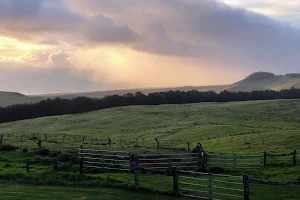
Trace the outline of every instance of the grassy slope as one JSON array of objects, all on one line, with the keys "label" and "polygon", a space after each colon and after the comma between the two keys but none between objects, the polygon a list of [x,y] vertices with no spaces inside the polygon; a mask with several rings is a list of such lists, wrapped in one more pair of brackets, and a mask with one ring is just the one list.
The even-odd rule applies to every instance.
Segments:
[{"label": "grassy slope", "polygon": [[[140,139],[144,139],[143,144],[150,145],[154,142],[154,138],[165,139],[179,139],[193,142],[193,146],[199,141],[205,146],[208,151],[219,152],[261,152],[265,150],[275,152],[289,151],[296,148],[300,149],[300,143],[296,142],[300,140],[300,116],[297,111],[300,107],[300,100],[277,100],[275,101],[257,101],[222,103],[208,103],[177,105],[145,106],[134,106],[115,108],[102,110],[81,114],[47,117],[2,124],[0,126],[0,133],[31,132],[37,132],[51,134],[62,134],[62,133],[83,135],[105,139],[109,136],[115,141],[118,141],[119,136],[123,135],[125,140]],[[249,148],[244,142],[251,142],[251,148]],[[261,144],[264,137],[265,143]]]}]

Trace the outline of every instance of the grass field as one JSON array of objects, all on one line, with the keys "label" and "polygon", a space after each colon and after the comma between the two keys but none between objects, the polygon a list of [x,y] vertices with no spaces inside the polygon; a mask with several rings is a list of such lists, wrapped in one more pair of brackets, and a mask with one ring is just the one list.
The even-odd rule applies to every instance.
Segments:
[{"label": "grass field", "polygon": [[43,200],[58,200],[56,199],[65,200],[132,200],[130,199],[145,200],[157,199],[164,200],[170,200],[181,199],[164,195],[160,195],[130,191],[117,189],[99,188],[88,188],[68,187],[46,186],[20,185],[1,184],[0,187],[0,200],[37,200],[35,199]]},{"label": "grass field", "polygon": [[[201,142],[206,152],[223,153],[243,153],[261,155],[265,151],[276,153],[288,153],[295,149],[300,149],[300,116],[297,111],[300,107],[300,100],[278,100],[274,101],[260,101],[217,103],[208,103],[177,105],[145,106],[133,106],[108,109],[80,114],[48,117],[2,124],[0,126],[0,134],[4,134],[4,142],[19,146],[18,138],[14,139],[21,134],[30,134],[40,135],[43,141],[43,135],[47,134],[48,140],[57,141],[53,143],[43,143],[48,147],[58,148],[63,134],[67,134],[66,143],[75,147],[79,147],[83,135],[87,136],[85,146],[92,146],[107,149],[125,149],[133,152],[160,151],[174,151],[169,149],[156,149],[154,137],[158,137],[161,141],[170,140],[179,140],[183,141],[176,147],[181,148],[186,147],[186,141],[190,141],[192,147],[196,146],[197,142]],[[27,152],[0,152],[0,178],[9,180],[18,179],[22,182],[35,183],[40,181],[46,184],[80,185],[83,183],[88,186],[106,184],[107,173],[88,176],[81,180],[78,176],[78,167],[66,173],[53,174],[51,166],[41,165],[35,165],[29,175],[25,173],[24,162],[26,158],[34,159],[39,158],[31,150]],[[246,170],[234,172],[224,172],[231,174],[248,174],[254,178],[276,180],[281,181],[289,179],[297,179],[300,175],[299,164],[293,167],[290,156],[278,159],[269,159],[267,167],[256,170]],[[253,184],[251,188],[251,199],[259,200],[274,199],[287,199],[292,200],[299,199],[300,186],[270,186]],[[140,175],[141,188],[162,192],[172,192],[171,178],[163,175],[146,175]],[[133,184],[133,174],[110,174],[110,181],[109,185],[127,187]],[[112,142],[111,146],[102,145],[94,139],[106,139],[111,136]],[[33,141],[25,140],[22,147],[37,147]],[[125,141],[120,143],[120,137]],[[140,147],[135,148],[137,142]],[[252,144],[250,149],[248,143]]]},{"label": "grass field", "polygon": [[[191,141],[194,146],[197,142],[201,142],[207,151],[216,152],[256,153],[265,151],[275,152],[290,151],[294,149],[300,149],[300,116],[297,111],[300,109],[300,100],[277,100],[275,101],[257,101],[222,103],[208,103],[177,105],[145,106],[134,106],[115,108],[102,110],[81,114],[47,117],[29,120],[19,121],[0,125],[0,134],[15,133],[47,133],[49,137],[53,136],[61,137],[62,134],[79,135],[83,135],[106,140],[109,135],[117,146],[120,135],[124,140],[133,141],[137,138],[141,146],[145,146],[154,145],[155,136],[161,140],[178,140]],[[248,148],[247,142],[251,143],[251,148]],[[132,147],[132,144],[127,144],[126,148]],[[261,142],[264,138],[264,144]]]}]

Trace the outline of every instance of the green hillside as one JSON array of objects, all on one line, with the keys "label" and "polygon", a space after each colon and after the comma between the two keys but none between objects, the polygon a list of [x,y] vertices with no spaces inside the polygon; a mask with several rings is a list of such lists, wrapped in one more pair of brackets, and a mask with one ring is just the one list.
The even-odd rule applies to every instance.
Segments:
[{"label": "green hillside", "polygon": [[[179,139],[193,142],[193,146],[199,141],[205,146],[208,151],[217,152],[256,152],[260,153],[265,150],[274,152],[289,151],[296,148],[300,149],[300,116],[297,112],[300,107],[300,100],[277,100],[275,101],[258,101],[223,103],[208,103],[177,105],[145,106],[135,106],[107,109],[81,114],[47,117],[29,120],[19,121],[0,125],[0,133],[14,133],[23,132],[55,134],[69,134],[90,136],[101,139],[106,139],[109,135],[114,142],[119,141],[119,137],[123,135],[124,140],[131,141],[135,141],[137,137],[141,143],[147,146],[154,146],[154,138],[156,137],[162,140],[175,140]],[[248,148],[247,142],[251,143],[251,148]],[[262,145],[262,137],[266,141]],[[128,147],[134,146],[129,142]]]}]

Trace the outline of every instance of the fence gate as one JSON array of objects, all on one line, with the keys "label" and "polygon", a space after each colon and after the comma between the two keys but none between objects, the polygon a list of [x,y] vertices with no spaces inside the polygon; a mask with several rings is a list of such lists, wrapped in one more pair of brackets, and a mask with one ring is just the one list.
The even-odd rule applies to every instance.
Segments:
[{"label": "fence gate", "polygon": [[180,195],[193,198],[205,199],[214,200],[221,200],[219,199],[225,200],[240,199],[249,200],[249,181],[247,175],[241,176],[232,176],[228,175],[216,174],[197,172],[186,171],[180,170],[178,178],[179,187],[179,191]]}]

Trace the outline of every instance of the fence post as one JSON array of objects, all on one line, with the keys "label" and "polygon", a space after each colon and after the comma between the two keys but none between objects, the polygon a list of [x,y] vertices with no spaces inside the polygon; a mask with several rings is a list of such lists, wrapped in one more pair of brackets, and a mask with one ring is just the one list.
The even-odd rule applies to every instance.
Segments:
[{"label": "fence post", "polygon": [[210,172],[208,175],[208,185],[209,199],[210,200],[212,199],[212,175]]},{"label": "fence post", "polygon": [[56,171],[57,171],[58,167],[58,162],[56,158],[54,158],[53,161],[53,170]]},{"label": "fence post", "polygon": [[41,140],[39,140],[37,144],[38,144],[38,151],[40,151],[42,147]]},{"label": "fence post", "polygon": [[131,165],[132,171],[135,175],[135,180],[134,184],[135,188],[138,188],[139,183],[138,178],[138,168],[136,162],[132,162]]},{"label": "fence post", "polygon": [[264,155],[264,168],[266,166],[267,158],[267,152],[265,150]]},{"label": "fence post", "polygon": [[3,143],[3,137],[5,136],[1,135],[0,136],[0,149],[2,147]]},{"label": "fence post", "polygon": [[22,147],[23,139],[23,135],[21,135],[21,139],[20,143],[21,141],[20,151],[22,151]]},{"label": "fence post", "polygon": [[244,193],[244,200],[249,200],[249,176],[247,175],[243,175],[243,179]]},{"label": "fence post", "polygon": [[234,169],[235,171],[236,165],[236,154],[234,154],[234,167],[233,165]]},{"label": "fence post", "polygon": [[173,193],[174,191],[177,195],[179,193],[178,178],[178,172],[176,166],[172,166],[172,171],[173,185]]},{"label": "fence post", "polygon": [[83,136],[82,140],[82,144],[84,144],[86,136]]},{"label": "fence post", "polygon": [[156,137],[155,139],[157,144],[157,148],[161,147],[160,146],[159,141]]},{"label": "fence post", "polygon": [[29,161],[30,160],[26,159],[26,172],[29,173]]},{"label": "fence post", "polygon": [[111,139],[112,138],[108,137],[108,143],[109,147],[111,144]]},{"label": "fence post", "polygon": [[296,165],[297,163],[296,156],[297,152],[298,151],[294,150],[293,159],[293,164]]},{"label": "fence post", "polygon": [[83,175],[83,158],[84,160],[83,156],[80,161],[80,175]]},{"label": "fence post", "polygon": [[190,150],[190,143],[191,142],[187,141],[188,150]]}]

